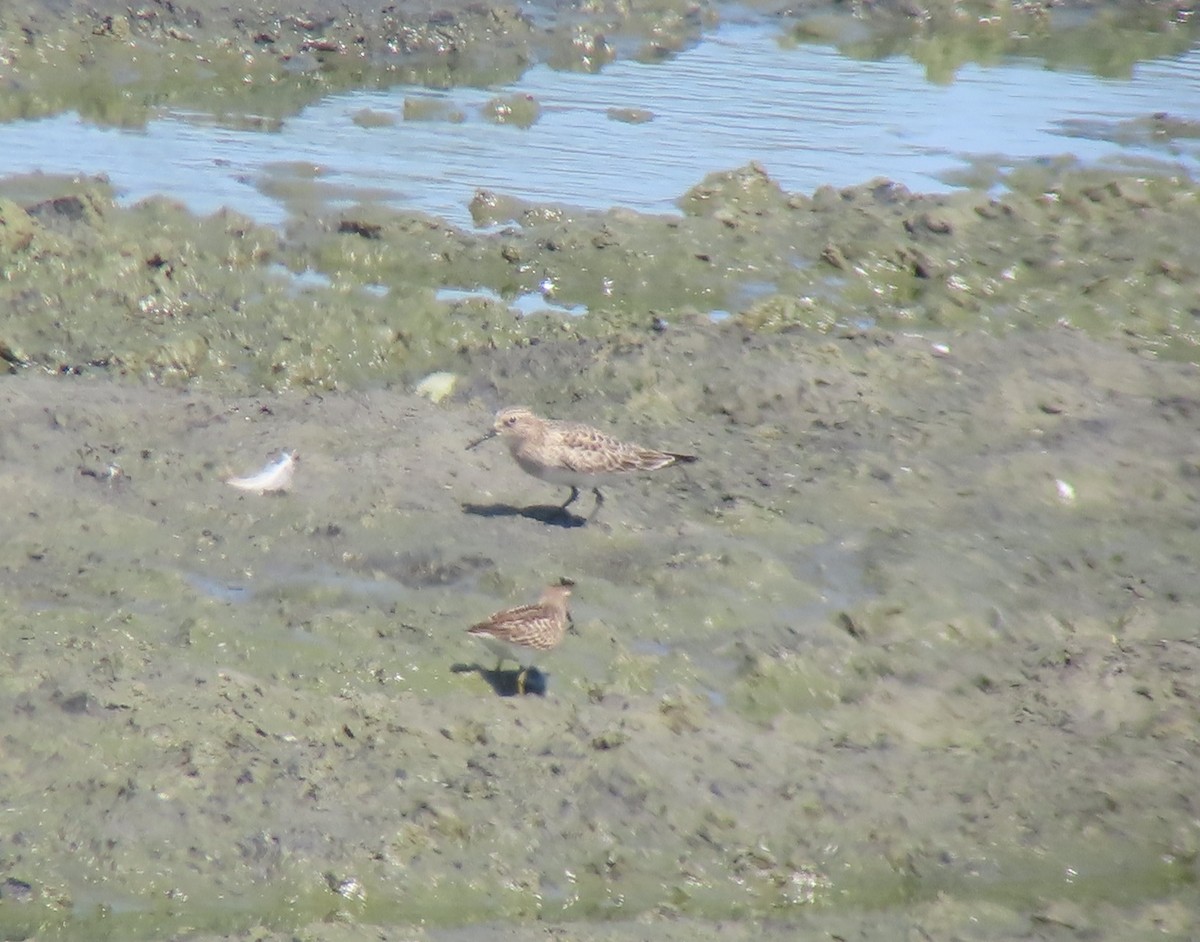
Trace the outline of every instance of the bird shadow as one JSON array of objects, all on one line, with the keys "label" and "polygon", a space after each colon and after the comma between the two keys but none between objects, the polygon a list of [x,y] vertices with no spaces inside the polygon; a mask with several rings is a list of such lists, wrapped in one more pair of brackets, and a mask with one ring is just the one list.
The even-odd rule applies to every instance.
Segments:
[{"label": "bird shadow", "polygon": [[565,528],[573,528],[582,527],[588,522],[587,518],[573,514],[560,505],[534,505],[526,507],[519,507],[507,504],[483,504],[463,503],[462,508],[464,513],[484,517],[521,517],[545,524]]},{"label": "bird shadow", "polygon": [[509,670],[489,669],[477,663],[472,664],[456,663],[451,666],[451,671],[457,674],[476,673],[490,685],[497,696],[508,697],[532,694],[544,696],[548,685],[548,675],[536,667]]}]

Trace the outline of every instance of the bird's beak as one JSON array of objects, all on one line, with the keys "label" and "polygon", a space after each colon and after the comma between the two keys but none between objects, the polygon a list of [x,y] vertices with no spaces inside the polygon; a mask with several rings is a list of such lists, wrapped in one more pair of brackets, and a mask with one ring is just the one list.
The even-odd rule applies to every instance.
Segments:
[{"label": "bird's beak", "polygon": [[492,429],[483,436],[467,445],[465,450],[469,450],[473,449],[484,442],[496,436],[497,433],[495,429]]}]

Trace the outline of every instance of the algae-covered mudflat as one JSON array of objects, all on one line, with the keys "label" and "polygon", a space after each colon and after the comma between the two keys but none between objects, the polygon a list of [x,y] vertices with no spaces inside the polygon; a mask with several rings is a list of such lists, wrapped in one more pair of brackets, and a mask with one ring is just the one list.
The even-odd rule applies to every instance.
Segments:
[{"label": "algae-covered mudflat", "polygon": [[[874,938],[1194,939],[1200,910],[1200,587],[1200,358],[1198,354],[1200,187],[1184,174],[1096,168],[1061,159],[1018,166],[1000,189],[922,195],[885,181],[789,193],[755,164],[712,174],[681,195],[675,217],[498,200],[475,208],[515,222],[478,230],[367,202],[300,214],[273,228],[230,209],[199,218],[166,197],[124,206],[103,180],[32,176],[0,180],[0,716],[0,937],[87,939],[715,939]],[[104,12],[66,5],[13,7],[3,19],[71,50],[117,36],[136,54],[125,88],[157,88],[139,67],[192,42],[242,55],[248,42],[292,83],[383,83],[395,69],[488,67],[571,36],[636,36],[611,54],[665,55],[710,25],[717,11],[665,4],[637,18],[615,6],[522,15],[491,8],[328,11],[159,6]],[[700,459],[610,486],[594,521],[556,515],[566,489],[525,476],[497,441],[467,451],[499,407],[518,403]],[[549,680],[545,696],[499,696],[493,658],[464,629],[563,576],[575,580],[572,632],[537,663]],[[1166,9],[1106,12],[1109,35],[1142,36],[1147,57],[1178,37]],[[288,491],[262,495],[228,486],[288,450],[299,457]],[[509,302],[549,281],[586,316],[518,312]],[[881,8],[862,20],[899,36],[904,11]],[[37,101],[49,80],[30,71],[4,76]],[[465,283],[489,290],[451,298],[439,289]],[[1151,116],[1164,135],[1194,131]]]}]

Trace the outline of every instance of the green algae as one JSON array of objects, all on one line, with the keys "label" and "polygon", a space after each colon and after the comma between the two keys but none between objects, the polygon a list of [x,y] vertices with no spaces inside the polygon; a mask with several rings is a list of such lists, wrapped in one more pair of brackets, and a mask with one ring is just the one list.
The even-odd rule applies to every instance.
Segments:
[{"label": "green algae", "polygon": [[531,127],[537,122],[541,115],[541,105],[533,96],[520,94],[505,96],[501,96],[490,99],[482,106],[481,113],[484,118],[497,124],[510,125],[524,129]]},{"label": "green algae", "polygon": [[[803,328],[834,332],[874,325],[998,331],[1059,325],[1133,344],[1150,353],[1192,360],[1200,341],[1191,307],[1200,272],[1180,250],[1200,224],[1200,195],[1189,180],[1080,169],[1069,163],[1019,165],[1006,176],[1007,194],[918,196],[885,182],[800,197],[784,193],[757,167],[715,175],[685,195],[682,219],[511,204],[519,223],[488,233],[461,230],[433,218],[362,205],[296,220],[282,234],[225,210],[197,222],[179,206],[160,198],[121,208],[102,182],[57,183],[27,177],[8,181],[4,225],[7,243],[0,338],[10,362],[66,371],[102,367],[176,384],[201,379],[240,389],[297,386],[330,389],[453,369],[472,350],[621,335],[632,340],[671,322],[689,323],[711,311],[732,311],[732,326],[762,332]],[[508,302],[539,293],[559,304],[583,306],[587,317],[521,316]],[[492,290],[500,297],[439,301],[435,292],[443,286]],[[324,275],[325,283],[294,282],[287,272]],[[630,379],[632,391],[652,388],[654,378]],[[298,195],[321,183],[294,178]]]},{"label": "green algae", "polygon": [[406,96],[403,106],[403,116],[405,121],[444,121],[452,123],[462,123],[465,119],[465,114],[450,103],[436,99],[419,98],[414,96]]},{"label": "green algae", "polygon": [[[201,111],[238,126],[248,114],[259,120],[279,120],[330,94],[351,89],[409,83],[440,87],[502,83],[516,80],[529,64],[532,29],[525,19],[503,10],[462,9],[447,23],[427,18],[406,20],[389,12],[347,10],[341,18],[273,17],[250,11],[231,23],[191,8],[186,11],[153,7],[145,10],[81,11],[74,23],[27,23],[18,9],[0,21],[0,43],[7,52],[0,84],[5,91],[0,119],[34,118],[70,110],[98,123],[136,127],[166,109]],[[471,48],[471,56],[448,54],[459,47]]]},{"label": "green algae", "polygon": [[958,2],[937,0],[919,5],[882,4],[865,20],[857,16],[833,15],[822,9],[801,15],[782,36],[785,43],[835,43],[842,55],[871,61],[907,55],[924,68],[928,81],[951,85],[964,65],[996,66],[1015,58],[1040,61],[1049,69],[1085,71],[1101,77],[1129,79],[1138,63],[1179,55],[1194,47],[1198,36],[1194,17],[1170,5],[1146,6],[1114,6],[1093,10],[1051,10],[1036,4],[997,2]]},{"label": "green algae", "polygon": [[[57,17],[35,5],[14,4],[0,16],[0,120],[30,119],[72,110],[91,122],[138,127],[164,110],[199,111],[236,127],[269,126],[325,96],[357,88],[376,88],[405,83],[437,88],[460,86],[489,87],[514,82],[531,64],[546,60],[559,69],[595,71],[618,56],[618,44],[648,59],[661,59],[697,40],[704,28],[716,25],[715,15],[676,0],[667,0],[634,8],[622,5],[564,10],[536,9],[525,11],[457,2],[435,12],[411,3],[378,9],[358,2],[324,14],[287,3],[279,10],[240,8],[235,11],[201,2],[187,7],[101,4],[62,10]],[[516,114],[526,125],[530,118],[524,105]]]}]

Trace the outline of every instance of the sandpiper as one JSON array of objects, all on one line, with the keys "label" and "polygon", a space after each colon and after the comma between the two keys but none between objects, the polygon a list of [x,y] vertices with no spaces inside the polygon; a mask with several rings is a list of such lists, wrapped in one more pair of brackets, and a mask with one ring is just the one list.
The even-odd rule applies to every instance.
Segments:
[{"label": "sandpiper", "polygon": [[571,494],[561,508],[564,512],[579,497],[579,487],[590,486],[595,496],[594,517],[604,500],[598,485],[630,473],[654,471],[679,463],[689,463],[697,460],[696,456],[663,451],[620,441],[597,429],[583,424],[544,419],[521,407],[510,407],[497,412],[492,430],[466,447],[470,449],[497,435],[505,438],[511,453],[520,467],[530,475],[549,482],[570,486]]},{"label": "sandpiper", "polygon": [[525,665],[525,658],[533,653],[550,651],[560,643],[565,633],[569,620],[567,602],[575,582],[564,578],[557,583],[546,587],[537,602],[498,612],[468,629],[468,634],[479,639],[499,657],[496,668],[498,672],[505,660],[514,660],[520,668],[517,683],[518,692],[524,692],[524,680],[531,667]]}]

